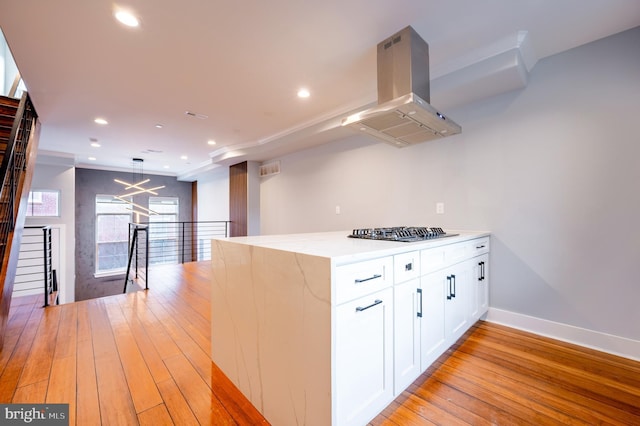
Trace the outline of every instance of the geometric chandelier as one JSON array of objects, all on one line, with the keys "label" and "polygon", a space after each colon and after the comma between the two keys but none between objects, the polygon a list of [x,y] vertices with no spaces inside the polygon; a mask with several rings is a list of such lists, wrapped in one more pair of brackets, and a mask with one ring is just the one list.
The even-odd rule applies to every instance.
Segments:
[{"label": "geometric chandelier", "polygon": [[158,195],[156,190],[164,188],[164,185],[150,188],[146,188],[142,186],[150,181],[150,179],[144,179],[143,172],[143,159],[137,158],[133,158],[133,167],[132,180],[136,181],[136,167],[138,167],[139,179],[143,179],[135,183],[129,183],[119,179],[114,179],[114,181],[125,186],[124,191],[134,190],[114,197],[117,199],[128,204],[129,204],[131,211],[136,214],[136,222],[139,222],[139,215],[147,216],[160,214],[145,207],[129,201],[126,197],[131,197],[131,196],[143,193],[149,193],[153,195]]}]

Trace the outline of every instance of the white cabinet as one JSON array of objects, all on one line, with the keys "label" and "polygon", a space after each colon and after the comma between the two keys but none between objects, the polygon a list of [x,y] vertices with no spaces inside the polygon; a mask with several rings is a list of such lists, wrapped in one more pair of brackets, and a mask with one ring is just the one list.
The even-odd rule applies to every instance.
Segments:
[{"label": "white cabinet", "polygon": [[366,423],[383,409],[393,397],[393,291],[390,287],[383,290],[340,305],[336,309],[336,360],[335,369],[336,391],[336,417],[338,425],[361,425]]},{"label": "white cabinet", "polygon": [[488,311],[488,293],[489,271],[489,256],[487,253],[474,258],[469,261],[472,269],[473,269],[472,280],[472,300],[471,313],[472,321],[479,319]]},{"label": "white cabinet", "polygon": [[321,426],[365,425],[378,414],[450,346],[487,308],[487,271],[489,238],[485,234],[462,234],[458,237],[406,244],[380,241],[352,240],[340,232],[335,234],[282,236],[269,241],[256,237],[220,239],[212,241],[211,332],[211,358],[249,400],[262,412],[271,424]]},{"label": "white cabinet", "polygon": [[459,338],[470,326],[470,320],[469,309],[471,297],[470,276],[470,266],[468,262],[461,262],[451,267],[444,272],[443,282],[445,289],[445,305],[444,309],[445,313],[445,338],[449,345]]},{"label": "white cabinet", "polygon": [[422,319],[419,315],[418,309],[421,298],[420,279],[414,279],[394,286],[394,395],[398,395],[421,374],[421,325]]},{"label": "white cabinet", "polygon": [[394,256],[394,395],[398,395],[409,385],[451,345],[465,333],[474,321],[478,319],[487,309],[487,281],[481,278],[479,286],[475,280],[483,270],[488,262],[488,236],[478,239],[435,247],[421,250],[418,262],[415,251]]},{"label": "white cabinet", "polygon": [[421,295],[420,299],[421,305],[421,331],[420,335],[421,355],[421,371],[423,371],[441,355],[446,350],[445,341],[445,326],[444,322],[445,296],[445,286],[442,278],[443,274],[436,272],[421,277],[420,281],[421,287]]},{"label": "white cabinet", "polygon": [[419,298],[420,251],[413,251],[394,256],[394,371],[394,395],[398,395],[421,373],[420,357],[420,318],[417,311]]}]

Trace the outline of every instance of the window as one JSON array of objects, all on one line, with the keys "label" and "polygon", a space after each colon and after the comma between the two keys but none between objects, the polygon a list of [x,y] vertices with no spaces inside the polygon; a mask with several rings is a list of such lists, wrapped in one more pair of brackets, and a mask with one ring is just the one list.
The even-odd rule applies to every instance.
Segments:
[{"label": "window", "polygon": [[132,218],[129,204],[110,195],[97,195],[96,200],[96,273],[108,273],[125,271],[127,265],[128,251],[129,224]]},{"label": "window", "polygon": [[38,190],[29,192],[26,217],[59,217],[60,215],[59,207],[60,191],[54,190]]},{"label": "window", "polygon": [[149,261],[152,264],[169,263],[178,263],[178,243],[180,230],[178,221],[179,215],[179,199],[176,197],[149,197],[149,210],[158,214],[153,214],[149,216]]}]

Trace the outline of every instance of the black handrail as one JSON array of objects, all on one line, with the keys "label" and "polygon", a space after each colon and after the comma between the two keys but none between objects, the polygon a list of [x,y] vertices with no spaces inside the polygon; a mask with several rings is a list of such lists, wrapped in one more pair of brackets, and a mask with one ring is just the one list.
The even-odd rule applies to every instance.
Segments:
[{"label": "black handrail", "polygon": [[[126,292],[126,285],[134,279],[129,277],[133,265],[135,279],[139,279],[139,273],[144,273],[145,288],[148,288],[147,272],[150,265],[185,263],[193,261],[209,260],[211,255],[211,247],[210,240],[214,238],[227,237],[229,232],[229,221],[197,221],[163,222],[158,221],[154,222],[129,223],[129,244],[128,263],[123,292]],[[144,269],[139,272],[138,266],[142,261],[139,257],[144,254]],[[139,232],[146,232],[144,241],[138,236]]]},{"label": "black handrail", "polygon": [[[145,290],[148,290],[148,269],[149,263],[148,261],[149,257],[148,250],[149,246],[148,241],[149,239],[148,226],[139,224],[130,224],[129,231],[130,248],[128,257],[128,261],[124,284],[123,293],[126,293],[127,285],[130,280],[129,277],[131,270],[132,263],[135,259],[135,263],[134,269],[135,273],[135,279],[139,280],[139,253],[140,247],[139,232],[145,232],[145,239],[144,243],[145,255],[144,274]],[[132,229],[131,225],[133,225],[133,233]],[[135,258],[134,257],[134,251],[135,253]]]},{"label": "black handrail", "polygon": [[2,182],[0,197],[3,207],[0,212],[0,262],[4,258],[10,233],[14,231],[17,217],[17,211],[20,203],[16,201],[21,175],[26,169],[26,154],[32,128],[37,118],[36,112],[28,93],[25,92],[20,101],[7,144],[7,148],[0,167],[0,178]]}]

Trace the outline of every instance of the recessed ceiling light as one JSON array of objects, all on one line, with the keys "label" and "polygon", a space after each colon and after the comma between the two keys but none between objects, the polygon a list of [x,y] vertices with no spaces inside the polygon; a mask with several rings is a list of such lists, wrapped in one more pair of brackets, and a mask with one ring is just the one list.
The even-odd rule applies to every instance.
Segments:
[{"label": "recessed ceiling light", "polygon": [[88,157],[88,160],[93,161],[97,160],[96,159],[96,157]]},{"label": "recessed ceiling light", "polygon": [[302,88],[297,92],[297,96],[301,98],[307,98],[310,96],[310,92],[306,88]]},{"label": "recessed ceiling light", "polygon": [[187,160],[189,158],[185,155],[182,155],[180,158],[183,160]]},{"label": "recessed ceiling light", "polygon": [[104,125],[108,124],[108,121],[106,119],[98,117],[99,118],[95,118],[94,121],[97,124]]},{"label": "recessed ceiling light", "polygon": [[117,10],[114,14],[115,18],[121,23],[126,26],[131,27],[139,27],[139,21],[137,17],[131,12],[126,10]]},{"label": "recessed ceiling light", "polygon": [[164,169],[168,169],[171,167],[168,165],[164,165],[163,167]]},{"label": "recessed ceiling light", "polygon": [[163,127],[163,125],[161,124],[156,124],[155,127],[159,129],[162,129]]},{"label": "recessed ceiling light", "polygon": [[96,142],[92,142],[91,145],[93,147],[97,147],[95,148],[101,147],[100,143]]},{"label": "recessed ceiling light", "polygon": [[208,140],[208,145],[216,145],[216,142],[213,140]]}]

